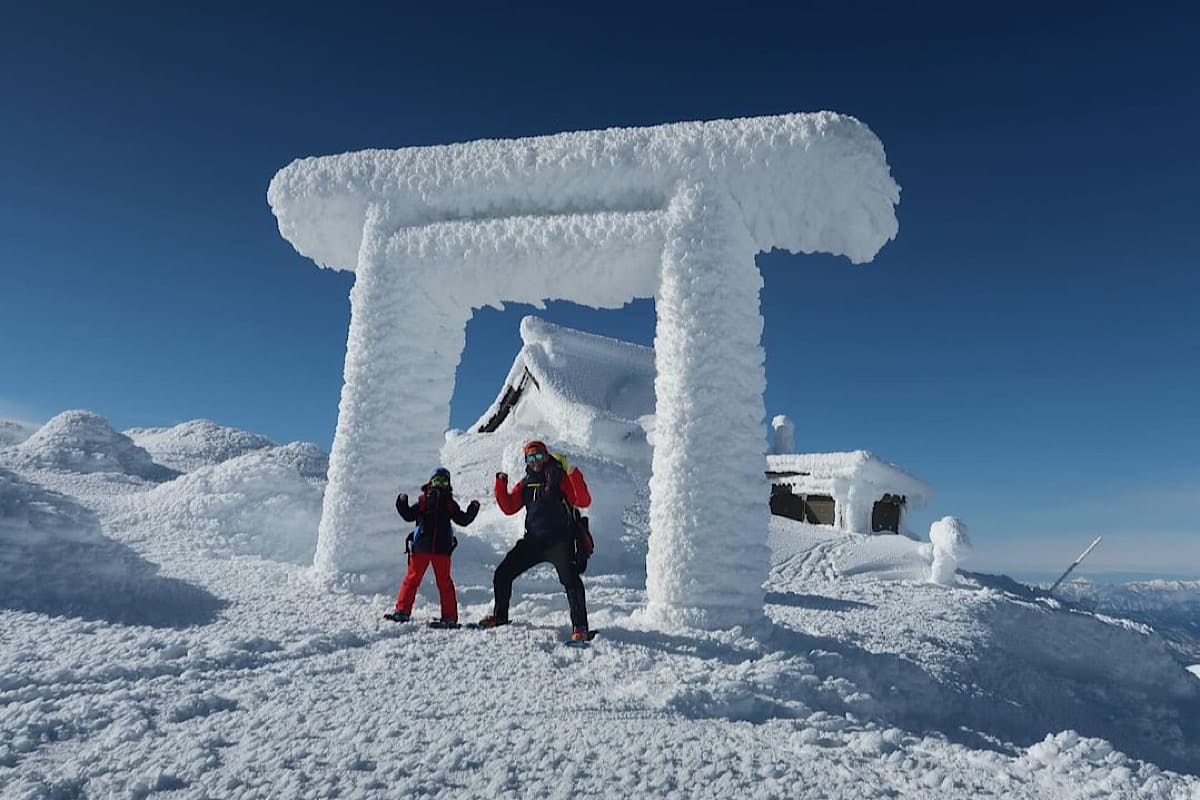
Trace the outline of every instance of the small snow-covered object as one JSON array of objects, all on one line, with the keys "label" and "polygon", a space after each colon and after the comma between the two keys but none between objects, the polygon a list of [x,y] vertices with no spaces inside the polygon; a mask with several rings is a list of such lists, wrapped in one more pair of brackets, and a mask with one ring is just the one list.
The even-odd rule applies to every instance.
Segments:
[{"label": "small snow-covered object", "polygon": [[946,516],[932,523],[930,530],[930,542],[932,546],[932,559],[930,581],[945,585],[953,585],[958,564],[966,558],[971,547],[966,524],[956,517]]}]

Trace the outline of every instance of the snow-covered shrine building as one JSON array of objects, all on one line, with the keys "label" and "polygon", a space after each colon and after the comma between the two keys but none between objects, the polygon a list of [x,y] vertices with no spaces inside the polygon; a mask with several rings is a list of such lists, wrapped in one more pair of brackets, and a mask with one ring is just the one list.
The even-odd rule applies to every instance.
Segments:
[{"label": "snow-covered shrine building", "polygon": [[[697,487],[694,477],[724,469],[751,481],[762,472],[765,373],[759,296],[763,283],[754,255],[769,250],[843,255],[856,264],[868,261],[899,231],[893,208],[900,198],[880,140],[859,120],[827,112],[566,133],[523,139],[357,152],[295,161],[276,174],[266,195],[284,238],[318,265],[355,272],[343,386],[314,565],[320,576],[349,576],[354,587],[383,590],[400,564],[394,548],[394,486],[419,484],[439,458],[467,324],[475,308],[563,299],[596,308],[619,308],[637,298],[656,299],[655,439],[650,482],[646,613],[662,623],[725,628],[762,617],[769,509],[752,498],[724,498]],[[725,533],[735,525],[748,531],[735,558],[729,554]],[[721,437],[694,435],[720,426]]]},{"label": "snow-covered shrine building", "polygon": [[767,476],[771,484],[770,507],[773,514],[816,525],[826,525],[845,532],[868,533],[904,533],[904,513],[909,509],[923,507],[931,498],[931,490],[927,484],[895,465],[884,461],[865,450],[847,452],[800,454],[767,454]]}]

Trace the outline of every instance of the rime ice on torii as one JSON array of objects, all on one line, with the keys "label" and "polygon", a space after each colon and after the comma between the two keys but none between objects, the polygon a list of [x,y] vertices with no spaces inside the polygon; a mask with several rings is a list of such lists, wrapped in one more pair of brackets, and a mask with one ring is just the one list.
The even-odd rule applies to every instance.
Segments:
[{"label": "rime ice on torii", "polygon": [[660,623],[724,628],[760,617],[768,564],[766,503],[753,492],[716,491],[719,486],[758,486],[762,482],[765,375],[756,252],[778,248],[797,253],[827,252],[865,263],[898,231],[893,209],[900,197],[878,138],[855,118],[822,112],[569,133],[524,139],[360,152],[295,161],[275,175],[267,195],[284,238],[321,266],[356,272],[344,380],[314,567],[323,574],[355,573],[380,579],[379,564],[390,564],[396,544],[392,494],[397,484],[418,484],[438,458],[468,321],[475,308],[512,302],[570,301],[597,308],[617,308],[637,298],[655,298],[656,436],[652,465],[646,613]]}]

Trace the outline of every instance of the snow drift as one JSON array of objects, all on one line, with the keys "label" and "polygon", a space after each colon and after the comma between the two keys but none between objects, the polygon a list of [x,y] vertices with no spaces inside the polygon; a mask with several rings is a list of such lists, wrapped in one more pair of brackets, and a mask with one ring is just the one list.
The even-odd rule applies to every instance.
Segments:
[{"label": "snow drift", "polygon": [[0,608],[158,626],[180,626],[210,621],[221,604],[210,593],[179,580],[158,577],[158,568],[129,547],[104,536],[98,516],[68,497],[28,482],[8,470],[0,469]]},{"label": "snow drift", "polygon": [[323,490],[316,478],[324,459],[316,445],[296,443],[287,446],[262,448],[213,465],[198,468],[136,499],[139,524],[177,539],[181,545],[217,558],[239,555],[254,555],[269,559],[297,563],[310,563],[314,552]]}]

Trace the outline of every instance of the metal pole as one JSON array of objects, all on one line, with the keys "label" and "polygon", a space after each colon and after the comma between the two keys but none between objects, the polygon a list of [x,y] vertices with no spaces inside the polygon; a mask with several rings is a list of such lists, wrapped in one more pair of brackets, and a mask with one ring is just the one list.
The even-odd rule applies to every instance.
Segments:
[{"label": "metal pole", "polygon": [[1049,590],[1048,594],[1052,594],[1058,587],[1068,576],[1099,543],[1102,539],[1102,536],[1098,536],[1086,549],[1066,570],[1055,582]]}]

